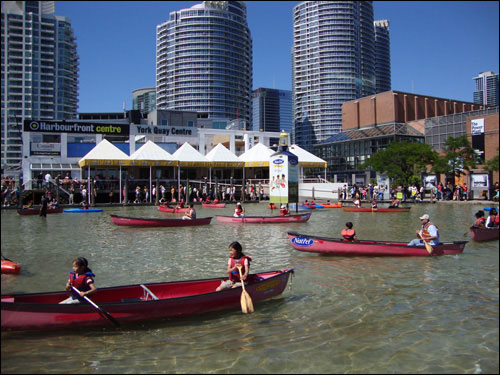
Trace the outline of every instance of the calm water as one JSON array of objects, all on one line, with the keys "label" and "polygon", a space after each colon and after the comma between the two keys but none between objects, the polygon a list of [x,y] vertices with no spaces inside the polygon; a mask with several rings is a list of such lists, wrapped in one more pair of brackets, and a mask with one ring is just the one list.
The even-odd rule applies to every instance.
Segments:
[{"label": "calm water", "polygon": [[[14,292],[39,292],[63,290],[73,258],[84,255],[95,274],[97,287],[139,283],[208,278],[224,275],[230,242],[237,240],[243,244],[245,252],[253,258],[252,272],[295,267],[291,287],[280,297],[255,305],[255,313],[246,316],[238,309],[194,317],[109,328],[37,333],[2,333],[1,373],[473,373],[478,364],[484,373],[499,373],[499,254],[498,241],[482,243],[469,242],[461,255],[426,258],[391,258],[331,257],[298,252],[289,245],[286,232],[290,230],[307,233],[338,237],[346,221],[353,221],[359,239],[397,240],[408,241],[412,239],[422,213],[428,213],[439,228],[442,241],[470,240],[468,232],[474,214],[483,204],[415,204],[409,213],[388,214],[345,213],[340,209],[316,210],[308,223],[283,225],[218,224],[215,214],[231,214],[233,207],[220,210],[197,208],[198,217],[214,216],[212,225],[192,228],[137,229],[113,226],[109,214],[150,217],[169,217],[151,207],[105,208],[103,213],[49,215],[45,218],[19,216],[13,209],[1,212],[1,247],[3,255],[21,264],[22,270],[19,276],[2,276],[2,294]],[[267,204],[246,204],[247,215],[268,214]]]}]

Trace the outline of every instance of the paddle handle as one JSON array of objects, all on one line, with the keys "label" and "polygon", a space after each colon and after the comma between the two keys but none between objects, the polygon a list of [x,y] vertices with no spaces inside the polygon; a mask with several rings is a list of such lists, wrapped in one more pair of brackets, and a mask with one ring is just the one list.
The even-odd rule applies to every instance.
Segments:
[{"label": "paddle handle", "polygon": [[246,292],[245,287],[245,286],[242,273],[241,270],[242,266],[243,265],[239,264],[235,266],[239,269],[238,270],[240,275],[240,278],[242,286],[243,291]]},{"label": "paddle handle", "polygon": [[[95,308],[108,318],[111,322],[117,326],[121,326],[120,325],[110,314],[103,310],[96,304],[86,296],[83,296],[84,299]],[[72,285],[71,284],[71,288],[79,295],[80,291]]]}]

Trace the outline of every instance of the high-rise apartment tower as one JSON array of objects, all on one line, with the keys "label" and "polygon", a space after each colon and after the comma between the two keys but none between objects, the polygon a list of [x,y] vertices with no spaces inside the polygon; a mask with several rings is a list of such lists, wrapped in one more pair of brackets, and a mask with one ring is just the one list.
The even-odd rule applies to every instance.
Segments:
[{"label": "high-rise apartment tower", "polygon": [[389,22],[388,20],[379,20],[374,22],[375,40],[375,57],[376,79],[376,93],[379,93],[391,90],[391,74],[390,51]]},{"label": "high-rise apartment tower", "polygon": [[156,100],[158,109],[194,111],[200,113],[201,117],[245,120],[249,126],[251,110],[250,106],[252,83],[252,41],[246,18],[246,6],[243,1],[205,1],[188,9],[172,12],[168,21],[157,26],[156,65]]},{"label": "high-rise apartment tower", "polygon": [[488,72],[479,73],[478,77],[474,77],[476,88],[473,94],[473,99],[474,103],[478,104],[482,104],[492,106],[499,106],[499,75],[490,71]]},{"label": "high-rise apartment tower", "polygon": [[53,15],[55,11],[55,1],[1,1],[1,67],[2,71],[1,86],[1,147],[2,175],[16,175],[20,169],[22,160],[22,125],[24,119],[42,119],[57,120],[75,118],[78,107],[78,73],[79,59],[73,30],[70,22],[67,18]]},{"label": "high-rise apartment tower", "polygon": [[305,1],[293,8],[293,29],[294,35],[292,51],[293,71],[292,81],[294,113],[294,142],[308,150],[312,150],[312,145],[324,140],[341,131],[342,121],[342,106],[344,102],[376,93],[377,82],[376,71],[376,48],[372,1]]}]

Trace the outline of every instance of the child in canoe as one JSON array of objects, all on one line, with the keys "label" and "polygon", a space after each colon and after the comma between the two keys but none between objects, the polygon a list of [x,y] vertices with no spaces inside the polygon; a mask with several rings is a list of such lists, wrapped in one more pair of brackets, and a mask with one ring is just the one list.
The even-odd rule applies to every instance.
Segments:
[{"label": "child in canoe", "polygon": [[[70,271],[70,275],[66,285],[66,290],[72,293],[70,297],[60,302],[60,304],[74,304],[81,303],[82,297],[94,294],[97,290],[96,286],[95,286],[93,277],[95,277],[88,265],[86,258],[80,257],[73,260],[72,265],[72,271]],[[79,290],[79,295],[70,287],[72,286]]]},{"label": "child in canoe", "polygon": [[242,266],[241,272],[242,274],[242,280],[246,280],[248,276],[249,272],[250,263],[252,259],[244,254],[240,243],[234,240],[229,246],[229,255],[230,255],[227,266],[227,274],[229,275],[229,279],[221,282],[221,284],[217,287],[216,291],[220,291],[225,289],[234,288],[241,286],[241,281],[239,273],[237,266],[239,265]]}]

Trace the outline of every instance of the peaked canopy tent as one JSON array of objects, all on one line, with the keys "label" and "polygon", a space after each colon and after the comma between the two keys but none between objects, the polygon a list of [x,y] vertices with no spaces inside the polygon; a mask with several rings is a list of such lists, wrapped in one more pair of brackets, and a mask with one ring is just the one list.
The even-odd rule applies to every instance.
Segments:
[{"label": "peaked canopy tent", "polygon": [[180,169],[183,167],[210,167],[213,162],[210,161],[198,151],[192,147],[189,143],[186,142],[172,155],[174,159],[178,161],[178,199],[180,199]]},{"label": "peaked canopy tent", "polygon": [[[175,167],[179,165],[179,163],[172,155],[162,148],[150,140],[149,141],[133,153],[130,157],[129,166],[149,166],[149,189],[152,193],[152,167],[170,166]],[[152,194],[150,194],[149,198],[150,204],[152,200]],[[160,188],[157,185],[156,188]],[[158,194],[155,195],[158,197]]]},{"label": "peaked canopy tent", "polygon": [[[81,159],[80,159],[78,163],[81,168],[87,166],[88,168],[88,177],[87,179],[89,195],[88,193],[89,204],[92,195],[91,193],[91,177],[90,170],[91,166],[119,166],[120,170],[119,188],[121,192],[122,181],[121,180],[121,166],[129,165],[130,157],[107,140],[104,139],[98,144]],[[121,201],[121,193],[120,195],[120,203]]]},{"label": "peaked canopy tent", "polygon": [[289,145],[289,151],[297,156],[299,160],[299,165],[300,169],[299,174],[299,178],[304,178],[304,168],[324,168],[325,178],[326,180],[326,173],[327,163],[326,161],[307,151],[297,145]]},{"label": "peaked canopy tent", "polygon": [[243,178],[244,176],[244,167],[245,163],[223,145],[220,143],[210,151],[205,157],[212,162],[211,166],[209,169],[209,180],[211,185],[212,175],[212,167],[222,167],[243,168]]}]

